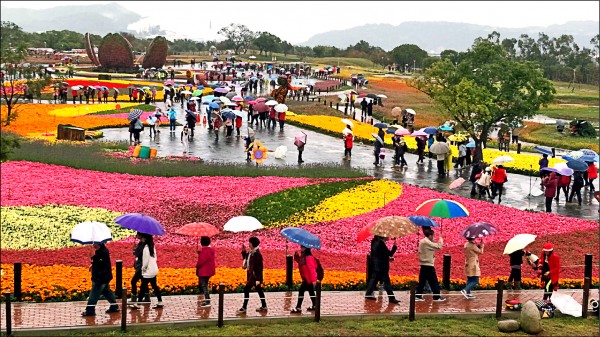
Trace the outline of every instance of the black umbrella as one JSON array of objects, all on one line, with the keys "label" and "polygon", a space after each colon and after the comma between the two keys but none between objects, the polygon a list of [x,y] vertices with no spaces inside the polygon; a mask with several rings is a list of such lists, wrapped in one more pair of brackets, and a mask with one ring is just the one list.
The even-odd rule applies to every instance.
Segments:
[{"label": "black umbrella", "polygon": [[369,98],[376,99],[378,98],[377,95],[370,93],[371,94],[367,94],[366,97]]}]

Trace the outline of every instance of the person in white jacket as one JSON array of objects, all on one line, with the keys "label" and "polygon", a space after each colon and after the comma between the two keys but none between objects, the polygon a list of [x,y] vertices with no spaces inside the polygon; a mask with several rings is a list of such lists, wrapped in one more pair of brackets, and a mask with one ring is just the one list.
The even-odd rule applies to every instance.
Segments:
[{"label": "person in white jacket", "polygon": [[481,177],[476,182],[479,188],[479,195],[480,199],[486,192],[489,198],[491,198],[491,194],[489,189],[491,182],[491,169],[490,167],[486,167],[484,171],[481,173]]},{"label": "person in white jacket", "polygon": [[429,284],[433,293],[433,301],[440,302],[444,301],[447,299],[440,295],[440,289],[439,284],[434,266],[434,262],[435,258],[434,253],[443,247],[443,240],[440,235],[438,242],[434,242],[434,231],[431,229],[425,229],[424,232],[425,238],[419,241],[418,252],[418,257],[420,265],[419,280],[416,292],[417,294],[415,298],[416,301],[424,301],[422,294],[426,283],[430,283]]},{"label": "person in white jacket", "polygon": [[[144,244],[142,256],[142,280],[137,302],[141,302],[149,290],[148,285],[152,286],[154,294],[156,295],[158,302],[153,308],[163,308],[161,291],[156,282],[156,277],[158,273],[158,269],[155,248],[152,235],[146,234],[141,234],[140,242]],[[134,302],[133,307],[138,308]]]}]

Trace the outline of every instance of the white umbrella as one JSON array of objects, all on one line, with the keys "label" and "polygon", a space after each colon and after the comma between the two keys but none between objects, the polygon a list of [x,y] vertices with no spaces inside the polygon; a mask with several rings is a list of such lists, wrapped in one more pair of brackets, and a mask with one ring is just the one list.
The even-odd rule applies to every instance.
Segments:
[{"label": "white umbrella", "polygon": [[406,109],[406,112],[413,115],[416,115],[416,112],[412,109]]},{"label": "white umbrella", "polygon": [[572,296],[572,294],[566,294],[559,292],[554,292],[550,300],[562,314],[566,314],[575,317],[582,317],[582,305],[577,302]]},{"label": "white umbrella", "polygon": [[219,100],[226,105],[228,105],[232,103],[229,99],[223,96],[219,97]]},{"label": "white umbrella", "polygon": [[520,185],[522,189],[523,193],[530,194],[535,197],[541,196],[544,192],[540,189],[538,188],[539,184],[534,183],[530,186],[528,182],[521,182]]},{"label": "white umbrella", "polygon": [[236,233],[239,232],[251,232],[258,229],[262,229],[263,225],[256,218],[249,216],[239,216],[228,220],[224,227],[224,230]]},{"label": "white umbrella", "polygon": [[451,151],[447,143],[443,142],[434,142],[429,149],[430,152],[437,155],[438,154],[445,154]]},{"label": "white umbrella", "polygon": [[535,241],[537,235],[529,234],[519,234],[516,235],[508,241],[505,247],[503,254],[510,254],[516,251],[524,248],[531,243]]},{"label": "white umbrella", "polygon": [[498,165],[511,162],[515,160],[514,159],[513,157],[504,155],[505,156],[500,156],[495,158],[492,162],[492,164]]},{"label": "white umbrella", "polygon": [[354,127],[354,126],[353,122],[348,119],[341,119],[341,122],[345,124],[351,126],[349,127]]},{"label": "white umbrella", "polygon": [[558,172],[559,173],[564,176],[572,176],[574,172],[574,170],[568,167],[566,163],[565,162],[555,163],[554,167]]},{"label": "white umbrella", "polygon": [[254,55],[250,56],[249,55],[249,59],[256,59],[256,56],[252,56]]},{"label": "white umbrella", "polygon": [[277,147],[274,153],[275,158],[280,159],[281,159],[286,156],[287,150],[288,150],[287,147],[282,145],[282,146]]},{"label": "white umbrella", "polygon": [[111,230],[104,223],[93,221],[89,221],[87,222],[79,223],[72,229],[70,237],[71,241],[83,244],[104,243],[112,240]]},{"label": "white umbrella", "polygon": [[389,98],[385,95],[383,94],[379,94],[375,96],[378,96],[376,97],[383,98]]},{"label": "white umbrella", "polygon": [[188,90],[185,90],[180,93],[182,94],[192,94],[192,92]]},{"label": "white umbrella", "polygon": [[270,100],[266,102],[265,105],[270,106],[274,106],[280,104],[276,101],[274,100]]},{"label": "white umbrella", "polygon": [[288,109],[287,105],[283,104],[278,104],[274,106],[274,110],[279,113],[282,113],[287,111]]},{"label": "white umbrella", "polygon": [[191,97],[190,100],[198,100],[201,98],[197,97]]},{"label": "white umbrella", "polygon": [[342,132],[343,135],[345,136],[349,134],[353,134],[352,130],[345,128]]}]

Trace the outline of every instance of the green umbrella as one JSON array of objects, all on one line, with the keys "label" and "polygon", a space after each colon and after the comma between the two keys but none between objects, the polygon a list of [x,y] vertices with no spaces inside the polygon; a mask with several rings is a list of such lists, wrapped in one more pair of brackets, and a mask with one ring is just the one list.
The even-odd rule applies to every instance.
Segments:
[{"label": "green umbrella", "polygon": [[195,90],[193,93],[193,97],[199,96],[202,95],[203,91],[202,93],[202,90]]}]

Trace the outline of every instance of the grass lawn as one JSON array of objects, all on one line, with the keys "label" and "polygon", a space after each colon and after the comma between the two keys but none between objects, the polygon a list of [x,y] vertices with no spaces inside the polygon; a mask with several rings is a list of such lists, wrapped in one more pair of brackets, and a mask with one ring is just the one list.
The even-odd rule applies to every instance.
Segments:
[{"label": "grass lawn", "polygon": [[598,152],[599,149],[598,140],[594,138],[573,137],[568,134],[571,133],[567,131],[562,134],[556,131],[556,125],[547,125],[535,123],[528,123],[528,127],[523,130],[519,138],[522,141],[535,143],[553,147],[575,150],[578,150],[584,148],[588,148]]},{"label": "grass lawn", "polygon": [[[215,326],[204,326],[181,328],[133,328],[125,334],[116,331],[79,334],[72,333],[67,336],[529,336],[522,331],[511,333],[498,332],[496,319],[492,317],[478,318],[458,318],[452,317],[420,318],[410,323],[406,317],[398,318],[331,319],[325,318],[319,323],[314,323],[309,318],[289,321],[254,320],[238,324],[226,323],[222,329]],[[569,317],[557,317],[543,321],[542,325],[545,330],[536,336],[598,336],[598,318],[585,319]]]},{"label": "grass lawn", "polygon": [[547,116],[551,118],[563,119],[567,120],[580,119],[587,120],[591,122],[597,126],[600,121],[600,116],[598,107],[594,107],[582,105],[563,105],[553,104],[545,108],[540,108],[539,114]]}]

